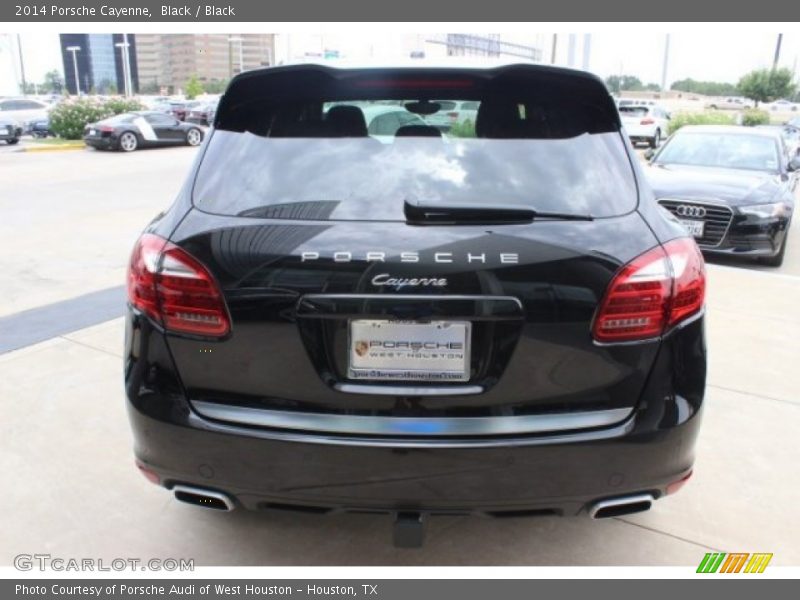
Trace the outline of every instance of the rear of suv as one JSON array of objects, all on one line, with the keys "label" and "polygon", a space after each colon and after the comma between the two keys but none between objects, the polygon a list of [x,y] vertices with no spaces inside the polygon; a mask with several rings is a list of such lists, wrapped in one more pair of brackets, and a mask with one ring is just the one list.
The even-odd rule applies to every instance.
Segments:
[{"label": "rear of suv", "polygon": [[[247,72],[235,77],[221,100],[212,129],[173,207],[150,223],[132,253],[128,276],[125,382],[138,466],[149,479],[173,491],[179,500],[218,509],[381,512],[397,516],[398,532],[413,531],[428,514],[611,516],[648,509],[654,500],[678,489],[691,473],[705,385],[704,266],[695,242],[655,204],[604,84],[589,73],[518,64],[484,69],[415,66],[379,69],[300,65]],[[369,134],[364,115],[374,106],[392,106],[424,120],[442,109],[443,100],[477,103],[475,126],[456,137],[417,120],[377,139]]]}]

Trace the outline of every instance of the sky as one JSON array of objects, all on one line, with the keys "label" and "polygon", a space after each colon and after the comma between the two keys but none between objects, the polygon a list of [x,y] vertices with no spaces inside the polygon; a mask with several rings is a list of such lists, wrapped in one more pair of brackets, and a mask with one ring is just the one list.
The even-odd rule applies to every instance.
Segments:
[{"label": "sky", "polygon": [[[750,70],[771,65],[777,37],[775,33],[754,32],[743,34],[741,30],[725,31],[725,24],[719,24],[716,30],[702,33],[684,32],[671,34],[667,82],[671,82],[690,77],[697,80],[709,80],[736,83],[741,75]],[[602,77],[620,73],[637,76],[644,82],[660,83],[664,51],[665,34],[637,28],[636,24],[622,24],[617,32],[604,31],[592,33],[589,69]],[[21,39],[27,80],[41,82],[47,71],[54,69],[64,72],[56,33],[21,33]],[[17,94],[19,77],[16,34],[0,34],[0,95]],[[800,30],[784,34],[781,55],[781,66],[800,69]],[[363,47],[364,55],[349,58],[365,58],[371,49],[385,42],[387,33],[366,33],[357,37],[360,43],[353,44],[351,33],[349,48]],[[557,55],[561,61],[566,60],[566,33],[558,33],[559,47]],[[552,33],[538,31],[532,37],[550,40]],[[582,53],[579,49],[577,58],[580,67]],[[549,46],[545,53],[549,57]],[[577,38],[582,41],[582,33]]]}]

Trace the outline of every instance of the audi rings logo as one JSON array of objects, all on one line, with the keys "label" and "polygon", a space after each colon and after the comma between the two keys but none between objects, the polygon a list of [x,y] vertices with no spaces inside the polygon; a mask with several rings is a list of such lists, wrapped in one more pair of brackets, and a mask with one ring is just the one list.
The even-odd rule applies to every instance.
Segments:
[{"label": "audi rings logo", "polygon": [[706,216],[707,212],[705,208],[700,206],[684,205],[679,205],[676,209],[676,214],[683,217],[703,218]]}]

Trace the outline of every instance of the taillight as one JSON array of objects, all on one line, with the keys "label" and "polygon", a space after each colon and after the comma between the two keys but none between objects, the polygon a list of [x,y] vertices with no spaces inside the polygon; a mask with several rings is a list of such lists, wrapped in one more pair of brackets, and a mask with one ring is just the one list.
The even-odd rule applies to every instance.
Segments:
[{"label": "taillight", "polygon": [[111,133],[115,130],[114,129],[112,126],[101,126],[98,128],[100,132]]},{"label": "taillight", "polygon": [[695,242],[687,237],[667,242],[663,247],[656,247],[638,257],[623,267],[613,279],[607,290],[594,321],[593,334],[595,340],[606,343],[640,340],[660,336],[669,328],[697,313],[703,307],[705,290],[705,275],[703,258]]},{"label": "taillight", "polygon": [[143,234],[133,250],[128,270],[128,297],[131,305],[173,332],[216,337],[225,336],[230,330],[230,322],[221,292],[213,277],[203,265],[186,251],[158,236],[151,234]]},{"label": "taillight", "polygon": [[459,113],[457,112],[450,112],[446,115],[452,120],[457,120]]},{"label": "taillight", "polygon": [[655,123],[655,121],[651,118],[644,118],[646,119],[642,119],[640,122],[641,125],[651,125]]}]

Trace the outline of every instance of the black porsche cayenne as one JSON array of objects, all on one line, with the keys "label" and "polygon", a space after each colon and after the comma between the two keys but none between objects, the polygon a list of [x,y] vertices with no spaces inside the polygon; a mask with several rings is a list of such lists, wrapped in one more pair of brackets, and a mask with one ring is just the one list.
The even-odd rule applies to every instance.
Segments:
[{"label": "black porsche cayenne", "polygon": [[[214,125],[173,207],[152,222],[136,244],[129,264],[125,380],[138,466],[150,480],[172,490],[179,500],[214,508],[384,512],[396,516],[398,535],[415,537],[423,516],[436,514],[611,516],[649,509],[654,500],[679,489],[691,473],[705,385],[704,264],[695,241],[657,205],[621,129],[616,107],[599,78],[580,72],[524,64],[479,69],[406,66],[382,69],[299,65],[252,71],[236,76],[223,96]],[[425,120],[441,108],[437,99],[478,102],[475,121],[464,119],[446,135]]]}]

